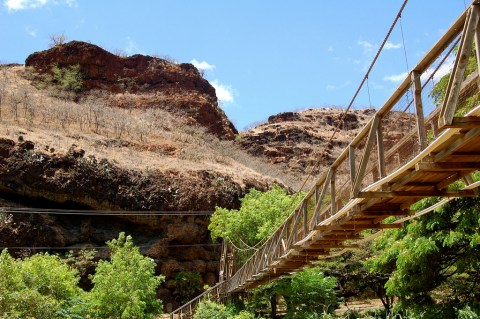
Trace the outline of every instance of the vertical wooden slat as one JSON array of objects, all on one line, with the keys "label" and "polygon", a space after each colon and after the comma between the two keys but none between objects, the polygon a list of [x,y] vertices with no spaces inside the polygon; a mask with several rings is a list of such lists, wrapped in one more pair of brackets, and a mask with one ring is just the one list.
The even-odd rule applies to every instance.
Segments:
[{"label": "vertical wooden slat", "polygon": [[353,189],[356,173],[356,164],[355,151],[355,147],[351,145],[349,147],[349,155],[350,173],[351,183],[352,191],[353,193]]},{"label": "vertical wooden slat", "polygon": [[308,232],[308,213],[307,202],[305,202],[305,204],[303,206],[303,238],[305,238]]},{"label": "vertical wooden slat", "polygon": [[424,117],[422,97],[421,98],[422,88],[420,78],[420,73],[414,70],[411,74],[411,80],[413,84],[414,98],[416,114],[416,121],[420,150],[425,149],[428,144],[427,139],[427,135]]},{"label": "vertical wooden slat", "polygon": [[335,184],[336,176],[336,169],[332,169],[331,180],[330,179],[331,203],[331,216],[335,215],[337,211],[336,202],[336,182]]},{"label": "vertical wooden slat", "polygon": [[477,83],[478,87],[480,87],[480,20],[477,24],[475,31],[474,37],[476,57],[477,63],[477,69],[479,76]]},{"label": "vertical wooden slat", "polygon": [[377,134],[377,129],[380,119],[380,117],[376,114],[371,125],[364,152],[355,178],[354,185],[352,191],[351,197],[354,198],[356,197],[360,189],[362,181],[364,177],[366,168],[368,163],[375,138]]},{"label": "vertical wooden slat", "polygon": [[439,127],[441,128],[452,123],[456,108],[460,91],[461,85],[468,60],[471,53],[472,42],[476,28],[478,24],[479,14],[479,10],[478,5],[472,5],[467,13],[467,17],[456,58],[453,69],[454,71],[450,77],[447,87],[444,103],[442,106],[439,121]]},{"label": "vertical wooden slat", "polygon": [[[438,125],[438,118],[431,120],[431,122],[430,122],[433,132],[433,137],[435,138],[437,137],[439,132]],[[480,80],[480,77],[479,78]]]},{"label": "vertical wooden slat", "polygon": [[326,195],[327,190],[329,186],[329,180],[331,176],[333,169],[330,167],[326,178],[323,183],[322,191],[318,200],[316,203],[316,205],[313,218],[314,222],[314,226],[316,226],[320,220],[320,213],[321,205]]}]

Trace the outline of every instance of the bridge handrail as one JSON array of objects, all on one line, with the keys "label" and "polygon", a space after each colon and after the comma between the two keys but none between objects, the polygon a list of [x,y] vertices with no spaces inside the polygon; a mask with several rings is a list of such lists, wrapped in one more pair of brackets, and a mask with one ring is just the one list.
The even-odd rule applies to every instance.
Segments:
[{"label": "bridge handrail", "polygon": [[[420,75],[426,72],[442,52],[446,50],[461,33],[466,22],[468,9],[459,16],[459,17],[447,31],[425,55],[412,70],[412,73],[406,76],[402,82],[390,97],[355,137],[352,141],[340,154],[330,167],[330,171],[334,170],[344,164],[352,151],[355,148],[368,136],[369,140],[375,138],[374,135],[380,120],[393,109],[398,102],[414,84],[412,74]],[[266,247],[272,247],[273,242],[275,247],[279,247],[283,235],[287,233],[288,228],[294,220],[299,220],[301,212],[301,207],[306,207],[307,201],[317,194],[319,189],[324,188],[327,183],[332,183],[331,176],[324,173],[313,187],[285,221],[250,259],[232,276],[227,289],[230,292],[240,288],[246,281],[251,280],[253,275],[247,275],[254,268],[261,271],[270,265],[262,261],[275,259],[275,254],[279,255],[277,250],[266,252]],[[283,251],[289,253],[295,243],[290,239],[297,233],[293,230],[286,239],[287,247],[283,247]],[[316,225],[324,225],[334,220],[335,213],[330,215],[324,221]],[[381,180],[375,183],[375,187],[382,186],[384,182],[382,178]],[[355,178],[358,179],[361,169],[359,169]],[[320,203],[316,197],[316,203],[318,208]],[[310,228],[308,233],[310,233],[315,230]],[[318,216],[312,216],[311,220],[317,218]],[[316,209],[316,215],[321,211]],[[362,176],[357,183],[361,183]],[[255,271],[256,277],[260,274]],[[365,174],[365,167],[362,173]],[[303,234],[307,237],[309,234]]]}]

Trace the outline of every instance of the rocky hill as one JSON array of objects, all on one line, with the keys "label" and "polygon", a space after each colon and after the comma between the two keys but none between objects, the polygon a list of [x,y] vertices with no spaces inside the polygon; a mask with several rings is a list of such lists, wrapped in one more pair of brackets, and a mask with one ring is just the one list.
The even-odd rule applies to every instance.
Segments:
[{"label": "rocky hill", "polygon": [[[0,247],[9,247],[14,255],[21,256],[40,251],[36,246],[56,252],[100,247],[123,231],[131,234],[144,253],[157,260],[158,272],[168,276],[159,293],[166,305],[180,303],[172,293],[175,289],[173,278],[180,272],[194,271],[200,274],[204,284],[212,285],[217,281],[220,246],[211,240],[207,230],[208,216],[191,214],[180,216],[102,216],[101,211],[213,211],[216,206],[237,208],[241,197],[251,188],[266,190],[274,183],[286,186],[287,175],[277,172],[264,161],[255,158],[238,148],[234,140],[236,130],[218,105],[214,89],[192,65],[171,63],[161,59],[146,56],[118,57],[96,46],[80,42],[72,42],[30,55],[25,65],[4,65],[0,67],[0,206],[97,210],[97,215],[10,214],[6,208],[0,216]],[[63,89],[60,82],[69,79],[59,78],[53,69],[68,70],[72,66],[79,66],[82,89],[74,92]],[[105,256],[104,250],[100,249],[96,257]]]},{"label": "rocky hill", "polygon": [[[375,109],[350,110],[344,117],[344,110],[340,108],[322,108],[308,109],[296,112],[286,112],[270,116],[266,122],[240,134],[239,140],[240,146],[254,156],[261,156],[267,158],[270,163],[283,168],[286,172],[294,172],[297,177],[304,177],[310,173],[312,168],[319,162],[318,169],[313,172],[314,176],[331,164],[373,116]],[[411,114],[403,113],[393,113],[384,125],[384,138],[387,143],[386,147],[401,138],[406,131],[405,127],[414,125],[414,119]],[[334,139],[329,143],[331,137],[337,126],[340,127]]]},{"label": "rocky hill", "polygon": [[[251,188],[267,190],[275,183],[296,191],[312,165],[317,162],[319,152],[324,150],[321,167],[328,166],[370,118],[375,110],[357,110],[347,115],[334,141],[327,145],[334,128],[342,117],[343,110],[328,108],[283,113],[269,117],[267,122],[240,134],[218,106],[215,90],[193,65],[172,63],[163,59],[139,55],[120,57],[90,43],[72,41],[29,56],[25,65],[0,65],[0,207],[21,207],[96,210],[96,214],[84,215],[39,214],[0,213],[0,247],[8,247],[15,256],[27,255],[43,249],[60,252],[71,249],[103,247],[106,241],[118,236],[121,231],[131,234],[144,253],[157,260],[157,272],[168,276],[159,293],[165,305],[180,303],[173,294],[175,290],[174,277],[180,272],[194,271],[200,274],[204,284],[212,285],[216,282],[220,247],[211,241],[207,230],[208,215],[191,213],[182,215],[148,215],[148,212],[214,211],[215,207],[237,208],[241,197]],[[111,216],[109,211],[144,211],[147,215]],[[411,118],[399,114],[396,126],[411,125]],[[392,141],[401,137],[394,128],[384,135]],[[62,84],[74,80],[75,90]],[[105,251],[99,248],[97,258],[106,256]]]},{"label": "rocky hill", "polygon": [[63,68],[79,65],[83,80],[83,86],[87,91],[96,90],[101,90],[113,93],[134,93],[136,96],[126,95],[106,95],[110,103],[122,107],[149,108],[160,107],[188,118],[202,126],[207,127],[208,131],[223,139],[233,139],[237,132],[234,126],[219,107],[215,91],[208,81],[202,78],[199,72],[192,64],[186,63],[176,64],[163,59],[139,54],[127,57],[118,56],[90,43],[76,41],[72,41],[65,44],[55,46],[49,50],[33,53],[25,60],[25,65],[32,68],[40,74],[52,74],[53,65]]}]

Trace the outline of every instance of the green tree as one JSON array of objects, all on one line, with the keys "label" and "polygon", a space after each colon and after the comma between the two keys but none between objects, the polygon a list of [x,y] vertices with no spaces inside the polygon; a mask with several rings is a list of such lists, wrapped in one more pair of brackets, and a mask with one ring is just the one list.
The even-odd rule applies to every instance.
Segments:
[{"label": "green tree", "polygon": [[228,319],[232,314],[228,310],[226,306],[222,304],[218,304],[209,300],[200,302],[194,314],[193,319]]},{"label": "green tree", "polygon": [[[79,279],[76,271],[72,269],[57,256],[46,254],[37,254],[31,257],[17,260],[10,256],[6,249],[0,255],[0,312],[1,318],[34,318],[39,319],[64,318],[62,314],[65,313],[65,309],[69,307],[77,301],[83,299],[84,295],[83,291],[77,286]],[[72,316],[68,318],[76,318]]]},{"label": "green tree", "polygon": [[52,82],[58,86],[61,90],[75,92],[80,92],[83,88],[83,77],[79,65],[75,65],[66,67],[61,67],[55,64],[52,68],[53,77],[52,75]]},{"label": "green tree", "polygon": [[202,279],[201,275],[197,272],[180,272],[175,275],[174,281],[173,279],[173,284],[175,288],[173,294],[179,297],[179,298],[182,303],[186,303],[194,297],[196,293],[199,293],[202,287]]},{"label": "green tree", "polygon": [[338,302],[335,289],[336,287],[336,279],[332,277],[327,277],[317,268],[313,267],[311,268],[307,268],[292,275],[290,284],[289,295],[284,296],[289,299],[290,309],[287,309],[290,318],[303,318],[309,314],[319,314],[332,313],[338,307]]},{"label": "green tree", "polygon": [[89,297],[91,304],[92,318],[120,318],[125,319],[132,318],[153,318],[161,312],[161,303],[156,297],[156,289],[160,283],[164,280],[164,276],[155,276],[155,263],[152,259],[142,256],[137,246],[135,246],[131,237],[121,233],[118,238],[106,243],[111,248],[111,261],[99,261],[95,275],[91,278],[94,285]]},{"label": "green tree", "polygon": [[284,297],[287,310],[287,314],[286,318],[293,319],[305,318],[318,314],[331,314],[338,307],[338,300],[336,291],[337,285],[336,278],[325,276],[321,270],[315,266],[311,268],[307,268],[294,274],[288,278],[282,278],[253,290],[251,294],[245,302],[246,309],[252,313],[265,313],[269,312],[269,307],[276,307],[276,295]]},{"label": "green tree", "polygon": [[239,311],[231,304],[226,306],[222,304],[219,304],[208,300],[200,302],[194,314],[193,319],[256,319],[263,319],[254,315],[254,314],[244,310]]},{"label": "green tree", "polygon": [[[239,210],[233,209],[231,210],[223,208],[217,207],[210,220],[209,228],[213,239],[222,238],[230,240],[236,247],[254,246],[260,241],[271,235],[282,222],[286,219],[293,209],[302,199],[302,194],[295,196],[288,195],[284,189],[276,185],[272,189],[266,192],[261,192],[255,189],[250,189],[248,193],[241,200],[241,206]],[[248,253],[244,258],[251,256]]]},{"label": "green tree", "polygon": [[[443,318],[456,318],[456,310],[466,305],[478,307],[480,302],[480,198],[461,198],[452,201],[440,208],[411,222],[407,227],[401,230],[390,231],[375,242],[374,248],[378,251],[378,255],[370,259],[368,263],[372,270],[393,273],[386,284],[387,294],[400,297],[400,307],[418,314],[423,313],[424,318],[433,318],[441,314]],[[428,199],[420,202],[415,206],[418,210],[433,204],[436,199]]]}]

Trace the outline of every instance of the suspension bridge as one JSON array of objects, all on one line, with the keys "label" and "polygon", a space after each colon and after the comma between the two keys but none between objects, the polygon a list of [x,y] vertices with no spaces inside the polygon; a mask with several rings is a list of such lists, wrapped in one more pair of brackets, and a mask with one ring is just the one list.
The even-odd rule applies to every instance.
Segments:
[{"label": "suspension bridge", "polygon": [[[226,244],[222,256],[220,270],[220,282],[200,296],[171,313],[171,318],[187,318],[192,315],[197,303],[204,298],[220,299],[232,293],[246,291],[279,277],[296,271],[318,260],[318,256],[330,256],[341,253],[346,249],[358,247],[363,231],[369,229],[379,230],[403,227],[403,222],[425,212],[415,213],[409,209],[412,204],[426,197],[444,197],[443,203],[455,197],[478,196],[480,183],[474,181],[471,174],[480,169],[480,106],[475,96],[479,91],[480,82],[478,69],[467,71],[472,54],[480,66],[480,1],[473,1],[470,5],[409,73],[389,98],[325,172],[320,175],[314,185],[287,219],[240,269],[234,269]],[[449,56],[455,61],[450,69],[448,84],[443,102],[427,113],[424,103],[429,93],[425,89],[446,62]],[[403,129],[401,136],[391,136],[391,127]],[[410,119],[411,125],[399,125],[403,115]],[[450,186],[461,179],[464,186],[461,190]],[[368,79],[370,67],[359,89]],[[394,222],[384,222],[391,216],[396,217]],[[405,2],[395,21],[401,16]],[[382,46],[387,42],[388,34]]]}]

